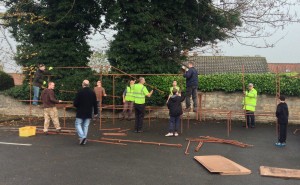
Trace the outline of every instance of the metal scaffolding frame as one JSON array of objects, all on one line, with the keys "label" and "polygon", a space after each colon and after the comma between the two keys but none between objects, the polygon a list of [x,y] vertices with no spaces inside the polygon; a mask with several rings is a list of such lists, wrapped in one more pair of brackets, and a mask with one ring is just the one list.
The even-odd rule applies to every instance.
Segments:
[{"label": "metal scaffolding frame", "polygon": [[[139,76],[182,76],[182,74],[129,74],[113,66],[109,65],[104,66],[100,65],[101,66],[81,67],[72,66],[68,67],[53,67],[59,69],[73,69],[96,68],[100,68],[100,73],[96,74],[102,82],[103,76],[112,76],[112,81],[113,91],[111,96],[109,96],[113,98],[113,105],[102,105],[102,101],[100,101],[100,111],[99,128],[102,129],[102,109],[112,110],[113,115],[112,120],[113,124],[115,124],[115,110],[123,110],[123,105],[115,105],[115,100],[118,96],[115,95],[115,78],[118,76],[128,76],[135,79]],[[227,121],[227,135],[229,135],[232,129],[232,117],[239,115],[246,116],[245,111],[228,110],[216,109],[206,109],[201,106],[205,101],[206,93],[198,93],[197,97],[198,105],[196,115],[196,119],[200,122],[205,119],[205,114],[210,113],[221,114],[226,115]],[[159,109],[159,111],[168,111],[168,109],[164,109],[160,107],[150,106],[146,106],[146,110],[148,111],[148,126],[151,127],[151,112]],[[280,77],[279,72],[277,66],[276,81],[276,88],[275,103],[277,106],[278,100],[279,95],[280,97]],[[30,76],[30,100],[19,100],[22,101],[29,102],[29,122],[31,122],[32,118],[32,76]],[[64,128],[66,125],[65,123],[66,119],[66,109],[72,107],[72,101],[64,101],[59,107],[64,108]],[[257,116],[274,116],[274,112],[262,112],[254,114]],[[245,82],[244,77],[245,69],[243,64],[242,70],[241,68],[242,73],[242,77],[243,91],[245,90]],[[107,72],[109,68],[110,69],[114,69],[122,74],[103,73],[104,68]],[[187,112],[186,121],[187,119],[187,128],[189,128],[190,121],[191,117],[189,112]],[[156,90],[161,93],[165,93],[156,87],[152,85],[146,83],[145,85],[150,87]],[[183,131],[183,122],[184,118],[181,115],[181,134]],[[74,91],[60,90],[61,92],[63,91],[67,93],[75,93]],[[180,84],[183,84],[183,77],[180,82]],[[276,133],[278,133],[277,126],[276,122]],[[52,75],[48,76],[48,82],[49,80]],[[300,129],[298,129],[294,132],[296,132]],[[247,128],[247,121],[246,126]]]}]

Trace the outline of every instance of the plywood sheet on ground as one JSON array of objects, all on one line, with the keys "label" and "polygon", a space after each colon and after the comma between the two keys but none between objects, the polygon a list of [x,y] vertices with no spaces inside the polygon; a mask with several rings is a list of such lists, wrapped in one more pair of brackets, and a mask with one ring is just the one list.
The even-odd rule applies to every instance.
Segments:
[{"label": "plywood sheet on ground", "polygon": [[212,173],[219,173],[222,175],[242,175],[251,174],[251,170],[248,169],[230,160],[229,159],[219,155],[209,155],[207,156],[195,156],[194,158]]},{"label": "plywood sheet on ground", "polygon": [[293,178],[300,179],[300,170],[296,169],[294,169],[278,168],[274,167],[260,166],[260,174],[263,176],[267,176],[283,178]]}]

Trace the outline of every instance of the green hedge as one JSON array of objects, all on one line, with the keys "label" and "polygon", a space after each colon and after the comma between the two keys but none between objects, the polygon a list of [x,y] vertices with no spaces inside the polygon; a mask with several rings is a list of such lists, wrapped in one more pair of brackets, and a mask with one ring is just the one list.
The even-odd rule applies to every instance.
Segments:
[{"label": "green hedge", "polygon": [[[228,92],[241,92],[243,88],[242,81],[242,74],[216,74],[212,75],[199,75],[199,90],[203,92],[221,91]],[[96,82],[100,77],[93,74],[95,73],[88,70],[81,70],[65,78],[55,80],[56,88],[55,93],[58,99],[67,101],[71,101],[74,99],[75,93],[67,93],[61,92],[58,90],[76,91],[81,87],[82,79],[89,79],[92,87],[96,86]],[[147,98],[147,105],[164,105],[169,92],[169,88],[171,85],[173,80],[177,80],[179,86],[185,91],[185,79],[181,76],[144,76],[147,83],[164,92],[155,91],[151,98]],[[248,83],[253,83],[259,94],[276,95],[276,75],[268,73],[266,74],[245,74],[244,80],[246,88]],[[300,79],[291,77],[284,75],[280,75],[280,86],[281,94],[292,96],[300,96]],[[18,99],[29,99],[29,90],[28,83],[24,83],[24,85],[7,90],[6,93]],[[115,96],[119,96],[121,97],[126,85],[128,78],[115,77]],[[102,76],[102,82],[107,94],[109,95],[113,95],[113,76]],[[105,104],[112,104],[113,98],[109,96],[103,99]],[[122,98],[116,98],[115,99],[115,104],[122,104]],[[149,92],[152,88],[147,85]]]},{"label": "green hedge", "polygon": [[[214,91],[218,91],[233,92],[242,91],[243,86],[242,79],[242,74],[218,74],[214,75],[199,76],[199,90],[205,92]],[[268,74],[245,74],[244,80],[245,82],[245,86],[247,89],[247,84],[253,83],[256,90],[261,94],[276,95],[276,74],[266,73]],[[284,75],[280,75],[280,93],[285,95],[294,96],[300,96],[300,79],[287,76],[283,74]]]},{"label": "green hedge", "polygon": [[[199,75],[199,90],[203,92],[221,91],[226,92],[242,92],[243,88],[243,74],[213,74],[211,75]],[[148,103],[152,105],[160,105],[164,104],[166,100],[165,96],[168,92],[173,80],[177,80],[179,86],[185,91],[185,79],[181,76],[146,76],[146,82],[156,87],[160,90],[165,91],[164,95],[160,94],[156,90],[154,96],[148,99]],[[276,74],[266,73],[264,74],[244,74],[244,80],[245,88],[247,88],[247,84],[253,83],[255,88],[259,94],[276,95]],[[285,95],[294,96],[300,96],[300,78],[294,78],[288,75],[282,74],[280,76],[280,93]],[[148,87],[149,91],[152,88]]]},{"label": "green hedge", "polygon": [[12,77],[6,73],[2,71],[0,71],[0,91],[2,91],[8,89],[12,87],[14,87],[14,81]]}]

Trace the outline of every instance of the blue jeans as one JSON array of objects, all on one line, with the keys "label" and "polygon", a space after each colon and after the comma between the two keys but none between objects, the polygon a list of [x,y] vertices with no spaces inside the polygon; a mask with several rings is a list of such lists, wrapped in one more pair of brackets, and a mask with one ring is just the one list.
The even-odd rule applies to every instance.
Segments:
[{"label": "blue jeans", "polygon": [[177,132],[179,130],[180,120],[180,116],[175,116],[177,117],[171,116],[170,117],[169,127],[169,131],[170,133],[175,132]]},{"label": "blue jeans", "polygon": [[75,123],[75,127],[77,131],[77,133],[80,139],[87,138],[89,123],[90,125],[90,118],[86,118],[84,119],[80,118],[76,118]]},{"label": "blue jeans", "polygon": [[35,105],[38,105],[39,95],[40,87],[34,86],[33,87],[33,92],[34,94],[33,99],[33,103],[31,104]]}]

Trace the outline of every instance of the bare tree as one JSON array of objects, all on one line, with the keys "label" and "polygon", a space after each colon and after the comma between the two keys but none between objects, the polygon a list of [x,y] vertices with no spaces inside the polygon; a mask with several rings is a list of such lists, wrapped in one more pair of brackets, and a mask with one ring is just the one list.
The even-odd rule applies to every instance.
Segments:
[{"label": "bare tree", "polygon": [[[300,0],[215,0],[213,5],[220,9],[230,10],[234,10],[240,12],[242,24],[242,26],[237,28],[232,31],[224,30],[226,32],[239,43],[243,45],[259,48],[273,47],[277,42],[283,38],[285,34],[282,32],[283,36],[275,41],[271,42],[268,39],[279,31],[285,30],[283,29],[290,24],[295,23],[299,23],[300,21],[299,17],[297,15],[297,7],[299,11]],[[260,45],[256,44],[258,39],[264,41],[264,44]]]},{"label": "bare tree", "polygon": [[[224,41],[228,44],[233,46],[233,40],[242,45],[257,48],[269,48],[273,47],[288,34],[285,28],[292,24],[300,23],[300,20],[297,14],[297,9],[299,12],[300,6],[300,0],[213,0],[212,5],[221,10],[227,10],[238,11],[240,14],[240,19],[243,26],[237,27],[233,30],[222,30],[225,32],[232,38]],[[194,55],[195,52],[200,55],[203,54],[222,55],[223,53],[222,49],[219,45],[220,41],[215,41],[209,45],[202,47],[197,47],[193,48],[193,52],[190,52],[189,55]]]}]

